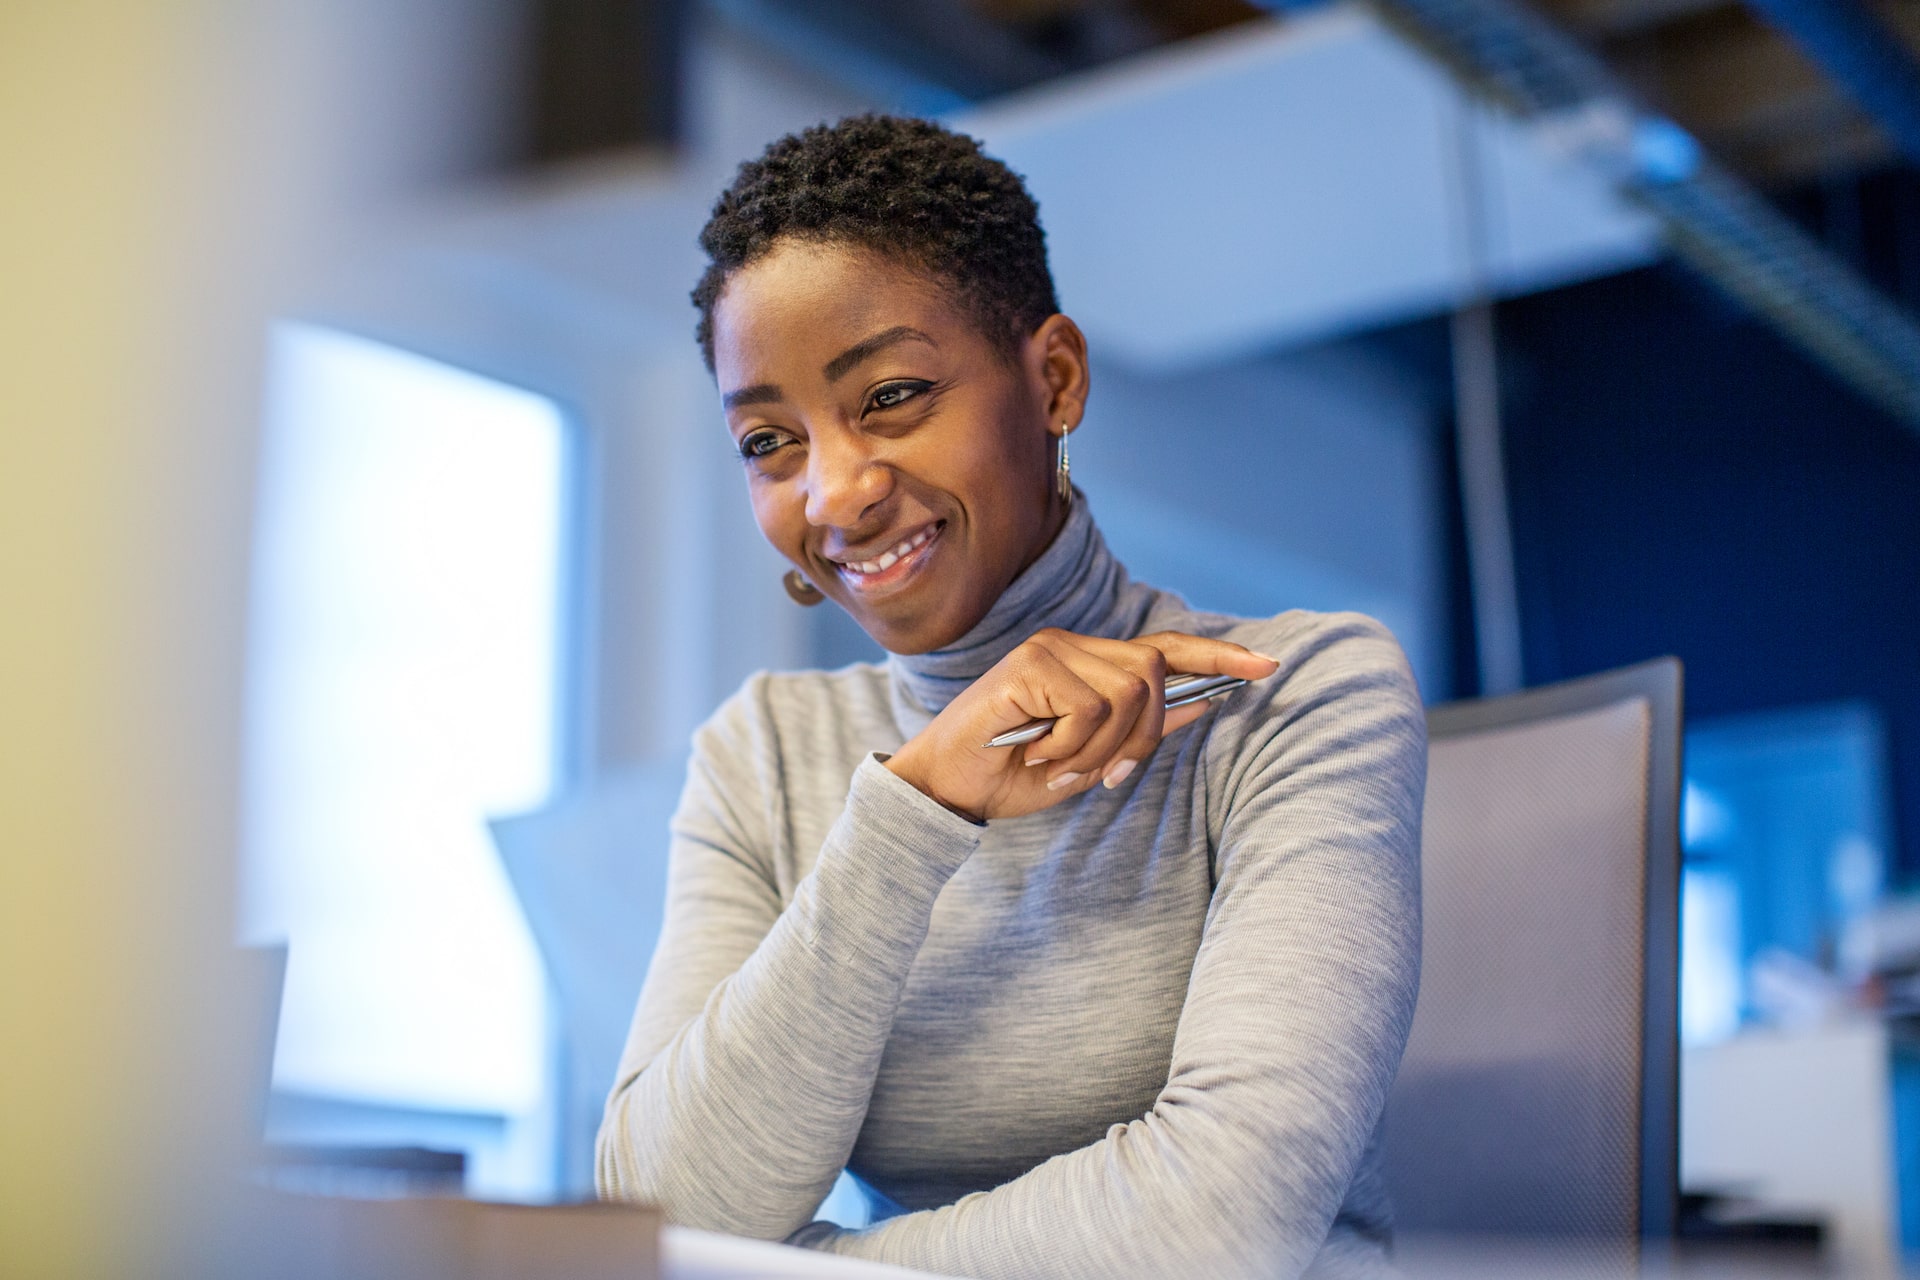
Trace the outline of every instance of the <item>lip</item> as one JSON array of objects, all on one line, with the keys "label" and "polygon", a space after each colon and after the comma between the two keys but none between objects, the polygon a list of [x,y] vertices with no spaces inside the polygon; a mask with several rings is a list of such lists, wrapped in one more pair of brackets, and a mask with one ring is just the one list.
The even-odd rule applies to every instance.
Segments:
[{"label": "lip", "polygon": [[[914,548],[885,569],[870,573],[859,573],[849,569],[845,563],[833,561],[839,578],[851,591],[866,596],[893,591],[915,577],[922,571],[941,542],[946,526],[944,519],[921,528],[932,530],[925,542]],[[894,547],[919,535],[920,530],[915,530],[904,538],[894,540]]]}]

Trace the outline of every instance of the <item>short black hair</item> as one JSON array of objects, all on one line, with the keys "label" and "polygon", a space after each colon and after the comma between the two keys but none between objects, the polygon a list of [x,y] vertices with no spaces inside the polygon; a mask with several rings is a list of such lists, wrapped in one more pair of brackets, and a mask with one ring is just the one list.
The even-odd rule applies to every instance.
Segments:
[{"label": "short black hair", "polygon": [[771,144],[759,158],[742,164],[732,184],[718,199],[699,239],[711,261],[691,296],[699,314],[696,337],[710,372],[714,366],[712,310],[730,274],[767,253],[782,237],[866,248],[928,273],[953,288],[995,349],[1010,356],[1022,338],[1059,310],[1036,205],[1020,177],[981,150],[979,141],[924,119],[864,114],[791,134]]}]

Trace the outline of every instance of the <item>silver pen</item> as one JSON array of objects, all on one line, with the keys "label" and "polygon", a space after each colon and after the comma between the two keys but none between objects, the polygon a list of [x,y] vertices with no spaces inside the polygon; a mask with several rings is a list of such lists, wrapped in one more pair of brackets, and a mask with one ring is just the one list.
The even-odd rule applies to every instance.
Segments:
[{"label": "silver pen", "polygon": [[[1220,696],[1248,683],[1247,679],[1222,674],[1206,675],[1185,673],[1168,676],[1164,688],[1166,710]],[[1008,747],[1032,742],[1045,735],[1056,722],[1052,719],[1039,719],[999,735],[984,744],[986,748]]]}]

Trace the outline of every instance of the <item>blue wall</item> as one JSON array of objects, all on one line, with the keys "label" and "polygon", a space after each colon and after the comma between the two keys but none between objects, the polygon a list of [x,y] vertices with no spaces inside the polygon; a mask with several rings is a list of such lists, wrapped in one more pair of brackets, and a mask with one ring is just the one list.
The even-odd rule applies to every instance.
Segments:
[{"label": "blue wall", "polygon": [[1897,877],[1920,874],[1920,436],[1876,410],[1680,268],[1662,266],[1506,304],[1500,308],[1509,473],[1528,683],[1553,681],[1669,652],[1686,661],[1690,718],[1815,702],[1860,698],[1882,711],[1889,730]]}]

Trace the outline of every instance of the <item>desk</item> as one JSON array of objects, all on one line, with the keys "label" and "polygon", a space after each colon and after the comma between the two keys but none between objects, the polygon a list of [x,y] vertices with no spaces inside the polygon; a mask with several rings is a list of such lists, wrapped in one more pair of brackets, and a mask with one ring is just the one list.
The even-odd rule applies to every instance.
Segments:
[{"label": "desk", "polygon": [[534,1207],[443,1198],[362,1199],[294,1194],[255,1185],[236,1186],[214,1273],[236,1277],[273,1276],[278,1280],[520,1280],[533,1275],[579,1280],[853,1280],[929,1280],[925,1272],[661,1223],[657,1210],[598,1204]]},{"label": "desk", "polygon": [[845,1277],[849,1280],[928,1280],[930,1273],[884,1264],[864,1261],[767,1242],[728,1236],[670,1225],[661,1229],[660,1246],[662,1280],[812,1280],[817,1277]]},{"label": "desk", "polygon": [[[287,1280],[524,1280],[531,1275],[580,1280],[932,1280],[929,1273],[661,1223],[655,1211],[596,1205],[533,1208],[446,1199],[370,1201],[288,1195],[252,1186],[230,1206],[235,1212],[208,1267],[195,1274]],[[1619,1244],[1406,1237],[1396,1247],[1395,1266],[1410,1280],[1485,1280],[1490,1276],[1546,1280],[1811,1280],[1832,1272],[1756,1255],[1667,1259],[1655,1248],[1638,1268]]]}]

